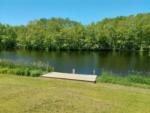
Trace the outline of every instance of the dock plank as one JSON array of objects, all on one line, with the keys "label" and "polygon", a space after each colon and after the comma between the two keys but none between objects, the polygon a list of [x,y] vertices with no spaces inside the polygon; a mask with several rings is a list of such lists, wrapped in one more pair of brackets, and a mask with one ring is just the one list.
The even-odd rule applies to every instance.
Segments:
[{"label": "dock plank", "polygon": [[96,82],[96,78],[97,76],[96,75],[92,75],[78,74],[64,73],[56,72],[52,72],[41,76],[42,77],[50,78],[65,79],[72,80],[83,81],[92,82]]}]

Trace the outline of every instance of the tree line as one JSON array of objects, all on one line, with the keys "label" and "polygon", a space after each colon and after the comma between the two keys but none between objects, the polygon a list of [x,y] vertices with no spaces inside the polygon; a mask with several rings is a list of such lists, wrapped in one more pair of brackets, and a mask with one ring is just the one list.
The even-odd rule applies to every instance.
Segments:
[{"label": "tree line", "polygon": [[133,16],[124,17],[122,16],[114,18],[107,18],[101,21],[87,25],[84,25],[78,22],[70,20],[71,19],[54,18],[48,19],[43,18],[38,20],[35,20],[30,22],[26,25],[18,26],[12,26],[8,25],[0,24],[0,49],[16,49],[39,50],[49,51],[54,50],[143,50],[150,51],[150,13],[145,13],[147,14],[140,14]]}]

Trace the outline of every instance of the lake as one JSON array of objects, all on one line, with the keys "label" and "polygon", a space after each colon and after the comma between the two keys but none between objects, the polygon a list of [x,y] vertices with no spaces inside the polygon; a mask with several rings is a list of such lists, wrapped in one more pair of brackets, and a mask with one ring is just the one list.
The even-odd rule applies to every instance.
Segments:
[{"label": "lake", "polygon": [[93,72],[93,70],[95,70],[97,75],[98,75],[103,71],[101,70],[107,71],[121,75],[126,75],[126,74],[131,72],[132,71],[142,73],[150,74],[150,53],[146,52],[108,52],[100,51],[102,52],[95,51],[87,52],[89,51],[81,52],[77,52],[58,51],[44,52],[30,51],[18,50],[16,51],[0,51],[0,59],[5,59],[13,61],[13,62],[31,64],[29,63],[38,62],[43,62],[48,64],[54,67],[55,71],[62,72],[67,72],[71,73],[73,68],[76,70],[76,73],[85,74],[92,74]]}]

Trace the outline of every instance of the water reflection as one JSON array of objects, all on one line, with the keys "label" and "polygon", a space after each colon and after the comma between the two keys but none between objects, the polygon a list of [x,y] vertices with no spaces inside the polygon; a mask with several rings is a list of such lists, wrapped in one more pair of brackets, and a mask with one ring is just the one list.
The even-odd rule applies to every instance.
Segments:
[{"label": "water reflection", "polygon": [[15,62],[22,63],[29,63],[42,61],[41,62],[47,63],[55,68],[55,71],[64,72],[71,72],[73,68],[75,68],[77,73],[88,74],[92,74],[94,68],[96,70],[96,74],[100,74],[102,70],[112,71],[114,73],[122,74],[122,75],[127,73],[132,70],[140,72],[150,72],[150,56],[148,52],[86,52],[63,52],[65,51],[59,52],[61,51],[53,52],[55,51],[50,52],[46,52],[28,51],[24,51],[18,50],[20,51],[1,51],[0,54],[0,59],[6,59],[11,60]]}]

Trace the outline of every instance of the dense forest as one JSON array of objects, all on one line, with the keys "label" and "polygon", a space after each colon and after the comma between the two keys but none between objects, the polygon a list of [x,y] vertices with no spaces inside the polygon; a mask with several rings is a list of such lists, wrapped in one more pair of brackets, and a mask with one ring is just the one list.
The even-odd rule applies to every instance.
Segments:
[{"label": "dense forest", "polygon": [[146,13],[148,14],[140,14],[133,16],[124,17],[122,16],[114,18],[107,18],[101,21],[88,25],[84,25],[78,22],[73,21],[69,19],[56,18],[46,19],[41,19],[29,22],[27,25],[23,26],[12,26],[8,25],[0,24],[0,49],[16,49],[39,50],[43,50],[47,51],[54,50],[139,50],[143,50],[150,51],[150,13]]}]

